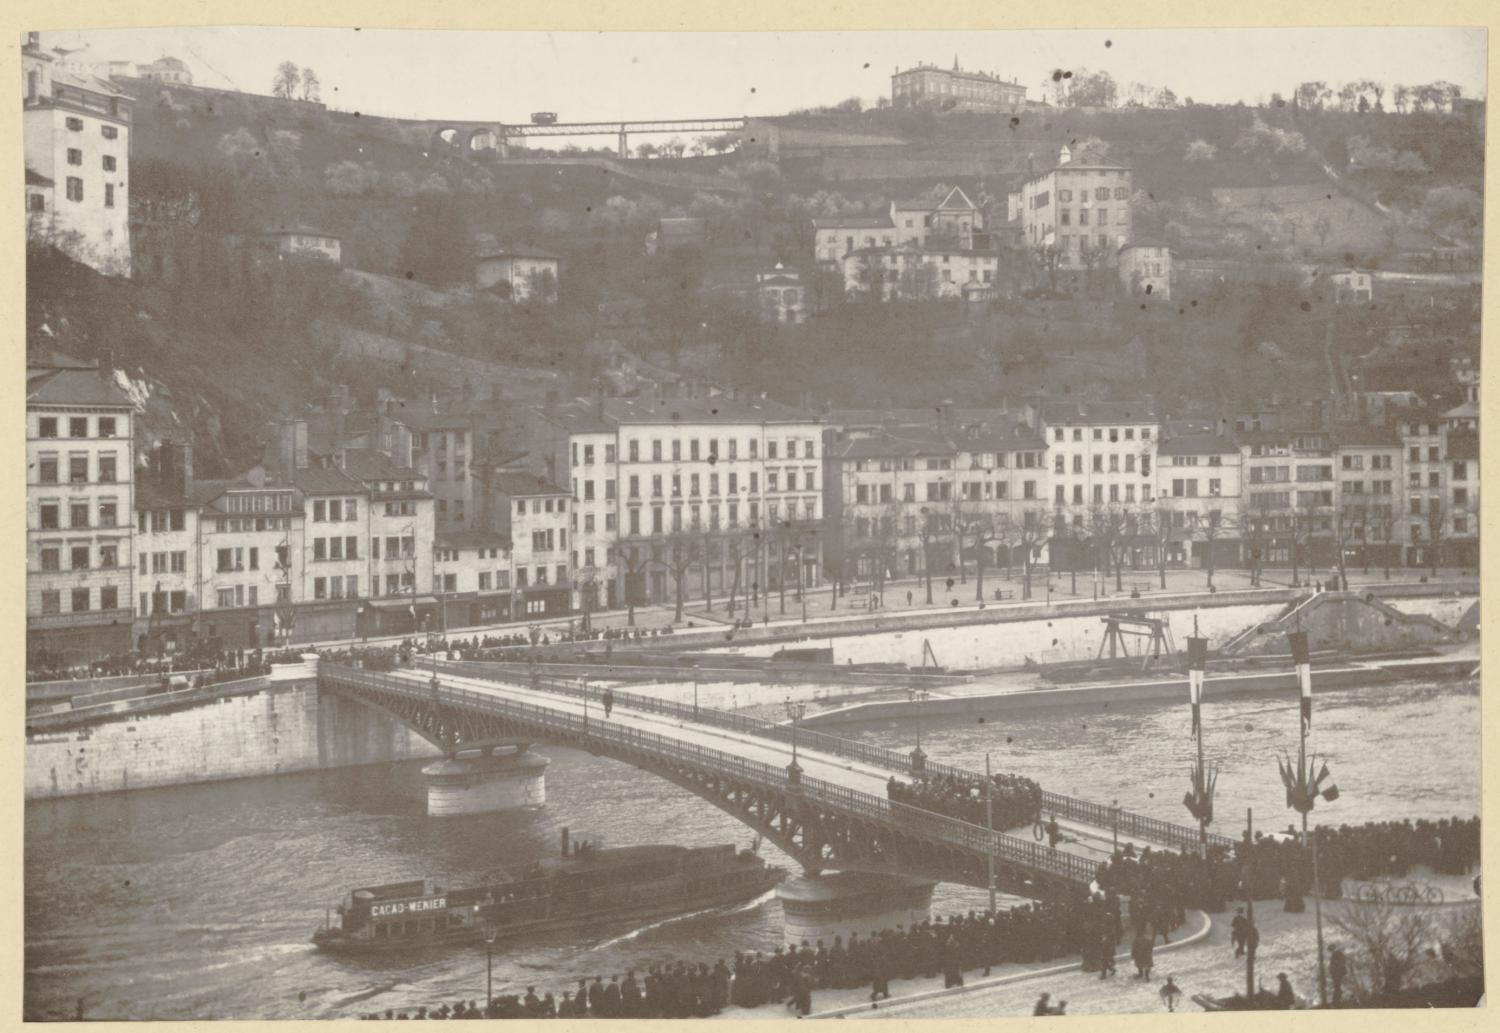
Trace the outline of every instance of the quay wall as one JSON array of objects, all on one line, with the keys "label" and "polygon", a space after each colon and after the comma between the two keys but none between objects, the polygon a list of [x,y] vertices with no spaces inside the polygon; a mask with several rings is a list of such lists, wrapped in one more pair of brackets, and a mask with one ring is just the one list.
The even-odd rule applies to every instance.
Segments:
[{"label": "quay wall", "polygon": [[265,683],[253,689],[165,710],[116,713],[62,727],[35,726],[27,731],[24,773],[24,799],[35,800],[387,762],[439,755],[434,747],[395,720],[355,702],[333,696],[321,697],[315,679]]}]

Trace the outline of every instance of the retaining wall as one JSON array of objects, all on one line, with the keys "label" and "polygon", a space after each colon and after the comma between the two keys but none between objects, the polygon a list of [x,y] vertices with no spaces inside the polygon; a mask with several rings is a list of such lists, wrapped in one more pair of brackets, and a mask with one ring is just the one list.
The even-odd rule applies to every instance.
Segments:
[{"label": "retaining wall", "polygon": [[145,712],[111,714],[71,727],[30,729],[27,733],[24,782],[25,799],[33,800],[385,762],[438,755],[434,747],[394,720],[360,704],[334,696],[321,696],[314,679],[264,684],[249,691],[223,695],[191,705]]}]

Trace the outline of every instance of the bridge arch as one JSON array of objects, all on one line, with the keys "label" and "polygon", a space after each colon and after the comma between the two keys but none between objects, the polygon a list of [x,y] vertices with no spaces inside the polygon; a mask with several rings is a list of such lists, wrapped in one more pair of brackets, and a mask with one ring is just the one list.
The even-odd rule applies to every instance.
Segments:
[{"label": "bridge arch", "polygon": [[319,672],[319,688],[376,708],[447,751],[474,742],[508,739],[563,745],[621,761],[670,781],[719,808],[768,839],[812,873],[830,869],[909,874],[980,887],[988,885],[988,852],[995,852],[996,883],[1006,891],[1038,897],[1074,894],[1093,877],[1093,862],[1025,843],[999,847],[1006,838],[958,821],[841,787],[805,779],[794,785],[785,770],[634,729],[584,719],[564,711],[461,689],[327,664]]}]

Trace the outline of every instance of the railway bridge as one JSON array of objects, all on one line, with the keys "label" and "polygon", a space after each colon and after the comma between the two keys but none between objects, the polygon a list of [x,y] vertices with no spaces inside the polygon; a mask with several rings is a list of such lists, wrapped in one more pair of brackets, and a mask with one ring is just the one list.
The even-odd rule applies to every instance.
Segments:
[{"label": "railway bridge", "polygon": [[615,136],[619,159],[630,158],[629,136],[644,134],[675,134],[740,133],[747,127],[747,120],[743,115],[718,118],[651,120],[612,120],[608,121],[535,124],[531,123],[511,124],[491,122],[444,121],[431,123],[433,143],[454,146],[466,151],[495,150],[501,158],[508,156],[509,145],[534,138],[592,136]]},{"label": "railway bridge", "polygon": [[[1109,826],[1102,832],[1103,853],[1080,848],[1054,850],[1030,837],[985,828],[885,798],[888,778],[910,776],[913,766],[933,772],[957,772],[912,756],[829,735],[626,693],[614,693],[613,713],[606,719],[598,690],[574,683],[512,685],[455,671],[462,665],[438,664],[432,671],[379,672],[323,663],[318,676],[321,690],[349,697],[389,714],[446,751],[499,740],[559,743],[628,763],[684,787],[747,825],[788,853],[810,874],[836,869],[912,875],[982,887],[989,885],[991,862],[999,891],[1039,898],[1055,897],[1088,885],[1109,845]],[[1120,830],[1160,845],[1196,846],[1197,830],[1127,814]],[[1042,806],[1077,827],[1110,812],[1109,808],[1048,794]]]}]

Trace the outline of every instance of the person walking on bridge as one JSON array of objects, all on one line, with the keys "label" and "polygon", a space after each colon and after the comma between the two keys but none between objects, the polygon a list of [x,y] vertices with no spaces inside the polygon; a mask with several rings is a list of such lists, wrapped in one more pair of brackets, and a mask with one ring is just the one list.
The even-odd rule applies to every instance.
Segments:
[{"label": "person walking on bridge", "polygon": [[611,714],[614,702],[614,698],[612,690],[606,689],[601,698],[606,718],[608,720]]}]

